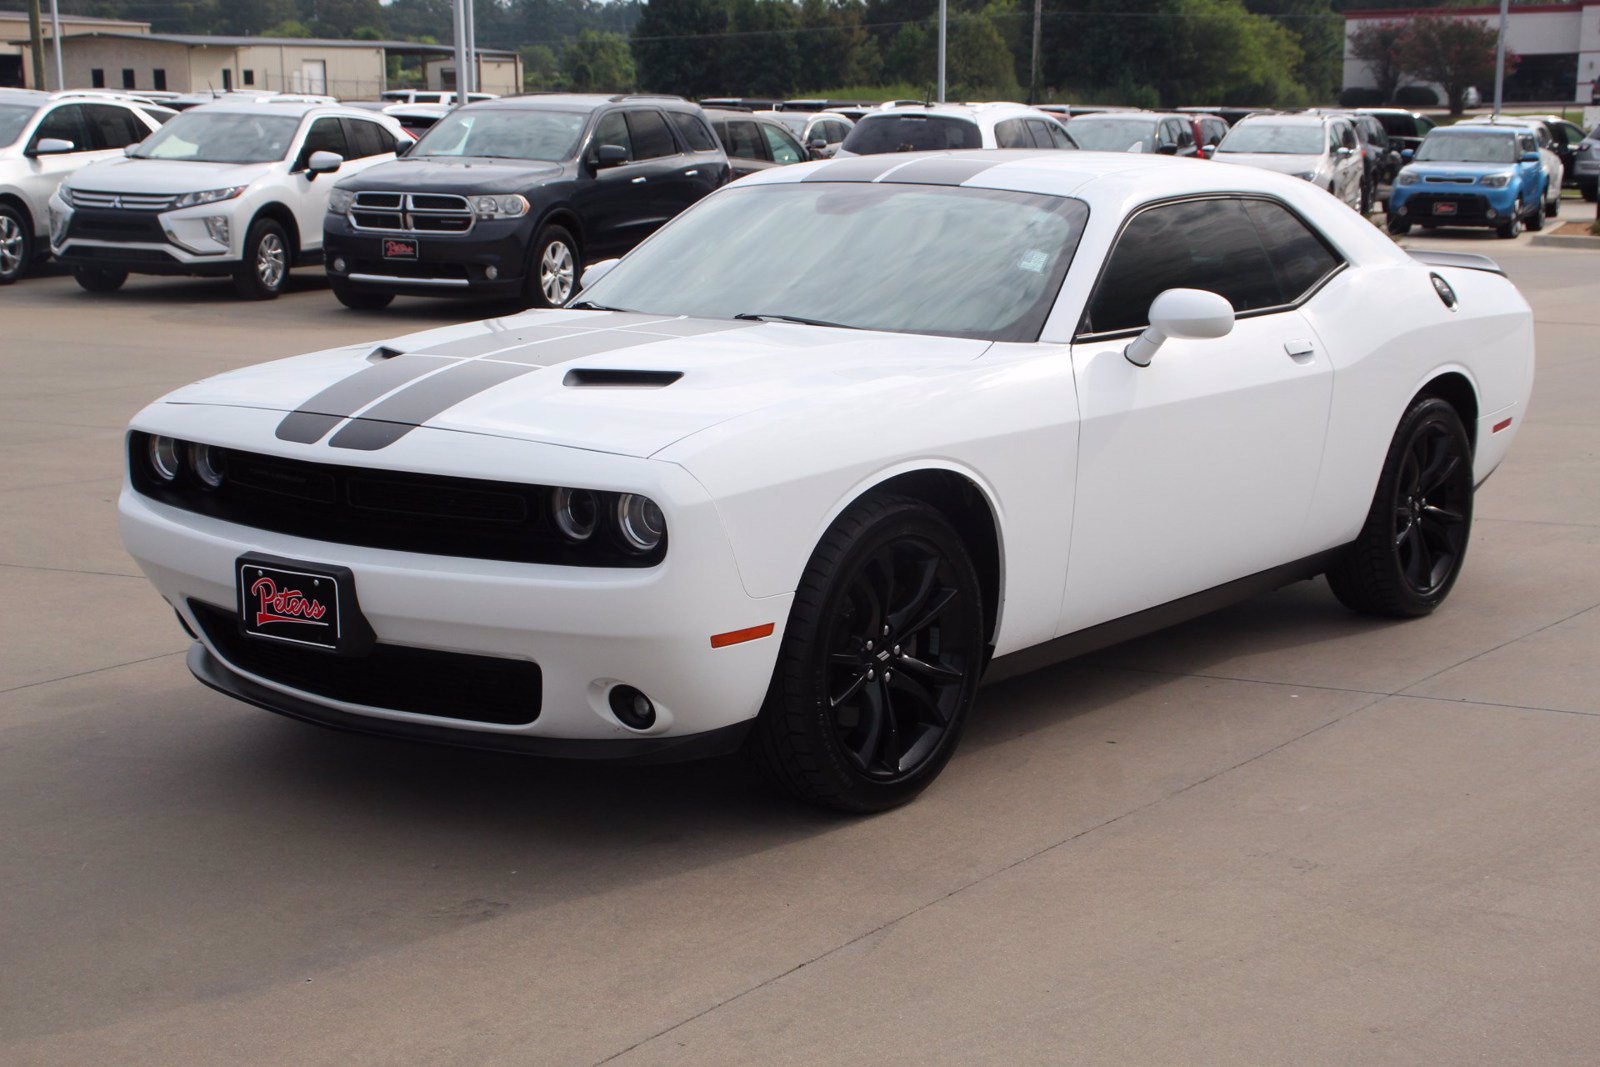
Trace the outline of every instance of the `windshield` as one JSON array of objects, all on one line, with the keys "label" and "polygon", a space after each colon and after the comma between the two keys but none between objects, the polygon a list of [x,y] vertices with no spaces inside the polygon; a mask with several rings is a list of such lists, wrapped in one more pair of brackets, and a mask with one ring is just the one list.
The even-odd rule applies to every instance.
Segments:
[{"label": "windshield", "polygon": [[764,113],[763,117],[769,118],[780,123],[790,130],[797,138],[803,135],[809,116],[804,114],[777,112]]},{"label": "windshield", "polygon": [[29,120],[38,110],[37,105],[25,105],[8,104],[0,106],[0,147],[7,146],[16,141]]},{"label": "windshield", "polygon": [[1136,143],[1141,144],[1153,136],[1155,124],[1152,120],[1080,118],[1069,120],[1065,127],[1081,148],[1100,151],[1126,151]]},{"label": "windshield", "polygon": [[863,155],[913,151],[982,148],[981,134],[976,124],[965,119],[921,114],[867,116],[852,129],[842,145],[843,151]]},{"label": "windshield", "polygon": [[587,119],[587,113],[574,111],[486,109],[455,111],[438,120],[410,152],[409,156],[462,156],[516,159],[555,162],[573,158]]},{"label": "windshield", "polygon": [[1417,161],[1442,161],[1491,164],[1507,164],[1516,162],[1517,156],[1514,136],[1495,134],[1451,133],[1433,132],[1424,139],[1415,156]]},{"label": "windshield", "polygon": [[1082,201],[1036,194],[970,188],[890,184],[807,182],[733,188],[706,199],[639,247],[583,295],[583,300],[607,307],[650,313],[726,319],[741,315],[784,316],[868,329],[1013,341],[1036,341],[1076,248],[1088,210]]},{"label": "windshield", "polygon": [[1325,150],[1326,138],[1321,125],[1258,123],[1248,123],[1234,127],[1219,144],[1217,151],[1223,153],[1233,152],[1271,154],[1320,155]]},{"label": "windshield", "polygon": [[207,111],[191,111],[177,116],[143,142],[134,154],[138,158],[233,164],[246,164],[278,161],[286,158],[300,121],[296,116]]}]

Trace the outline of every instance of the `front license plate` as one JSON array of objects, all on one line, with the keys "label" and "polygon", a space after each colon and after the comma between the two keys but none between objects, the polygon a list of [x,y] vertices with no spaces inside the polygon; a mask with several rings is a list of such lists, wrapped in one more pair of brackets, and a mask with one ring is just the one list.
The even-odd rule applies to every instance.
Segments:
[{"label": "front license plate", "polygon": [[1440,202],[1433,205],[1432,213],[1437,216],[1444,216],[1455,215],[1457,212],[1457,204],[1446,202]]},{"label": "front license plate", "polygon": [[419,255],[419,242],[414,239],[403,239],[385,238],[382,243],[383,258],[387,260],[417,260]]},{"label": "front license plate", "polygon": [[314,647],[335,652],[348,652],[348,616],[355,610],[348,574],[313,565],[301,566],[278,560],[266,561],[245,555],[237,563],[239,617],[243,632],[251,637]]}]

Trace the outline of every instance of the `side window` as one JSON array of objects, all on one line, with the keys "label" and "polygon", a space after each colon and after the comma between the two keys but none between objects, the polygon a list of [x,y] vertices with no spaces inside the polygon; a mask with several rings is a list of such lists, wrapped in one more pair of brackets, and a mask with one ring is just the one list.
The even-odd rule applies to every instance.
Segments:
[{"label": "side window", "polygon": [[1051,138],[1050,132],[1048,127],[1054,124],[1041,120],[1027,120],[1027,126],[1035,147],[1052,149],[1056,147]]},{"label": "side window", "polygon": [[1181,148],[1193,147],[1194,143],[1192,128],[1191,124],[1187,122],[1178,122],[1174,124],[1176,128],[1176,143]]},{"label": "side window", "polygon": [[1050,135],[1055,147],[1059,149],[1072,149],[1077,147],[1065,130],[1059,123],[1051,123],[1049,129]]},{"label": "side window", "polygon": [[1418,137],[1424,136],[1430,131],[1435,128],[1435,123],[1425,117],[1416,117],[1415,122]]},{"label": "side window", "polygon": [[339,118],[328,117],[317,119],[313,122],[297,160],[297,166],[302,168],[308,165],[311,154],[320,151],[326,151],[335,153],[346,159],[351,158],[351,152],[345,137],[343,126]]},{"label": "side window", "polygon": [[1521,153],[1533,152],[1537,151],[1537,142],[1531,134],[1518,134],[1518,148]]},{"label": "side window", "polygon": [[848,134],[849,128],[843,123],[835,120],[831,120],[824,123],[826,144],[833,145],[841,143]]},{"label": "side window", "polygon": [[1138,212],[1123,229],[1090,302],[1084,329],[1094,333],[1141,329],[1148,324],[1149,306],[1160,293],[1173,288],[1197,288],[1221,294],[1241,313],[1284,303],[1275,272],[1239,199],[1208,199],[1155,206]]},{"label": "side window", "polygon": [[90,146],[97,150],[120,149],[128,145],[140,142],[150,133],[129,109],[117,106],[100,104],[91,104],[83,106],[89,124]]},{"label": "side window", "polygon": [[769,158],[753,121],[737,120],[727,124],[727,134],[724,139],[728,155],[745,159],[765,160]]},{"label": "side window", "polygon": [[806,154],[792,136],[786,132],[766,123],[761,123],[760,129],[765,138],[773,161],[778,164],[789,164],[801,162],[806,159]]},{"label": "side window", "polygon": [[596,147],[603,145],[610,145],[622,147],[627,151],[629,160],[635,159],[631,138],[621,112],[612,112],[603,116],[596,125],[592,143]]},{"label": "side window", "polygon": [[1340,257],[1299,219],[1282,205],[1269,201],[1249,200],[1244,202],[1245,213],[1254,224],[1278,279],[1283,301],[1288,304],[1297,301],[1342,263]]},{"label": "side window", "polygon": [[1024,148],[1033,147],[1033,141],[1022,121],[1016,119],[1003,121],[997,124],[995,130],[996,146],[1001,149]]},{"label": "side window", "polygon": [[635,159],[642,160],[678,154],[678,149],[665,120],[659,112],[651,110],[626,111],[626,121],[632,141]]},{"label": "side window", "polygon": [[689,113],[673,111],[668,113],[672,122],[683,141],[692,152],[715,151],[716,143],[700,118]]},{"label": "side window", "polygon": [[42,119],[29,146],[36,147],[39,142],[49,137],[73,142],[75,152],[92,150],[92,141],[84,115],[84,107],[80,105],[64,105],[54,109]]},{"label": "side window", "polygon": [[387,130],[375,123],[357,119],[345,119],[345,133],[350,152],[349,159],[362,159],[394,151],[394,140]]}]

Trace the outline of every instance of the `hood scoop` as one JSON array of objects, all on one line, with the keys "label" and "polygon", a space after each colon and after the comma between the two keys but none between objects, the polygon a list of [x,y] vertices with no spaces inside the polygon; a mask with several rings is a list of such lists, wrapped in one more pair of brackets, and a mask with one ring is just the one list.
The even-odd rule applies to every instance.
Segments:
[{"label": "hood scoop", "polygon": [[563,385],[569,388],[663,388],[674,383],[683,377],[682,371],[631,369],[576,368],[567,372],[563,380]]}]

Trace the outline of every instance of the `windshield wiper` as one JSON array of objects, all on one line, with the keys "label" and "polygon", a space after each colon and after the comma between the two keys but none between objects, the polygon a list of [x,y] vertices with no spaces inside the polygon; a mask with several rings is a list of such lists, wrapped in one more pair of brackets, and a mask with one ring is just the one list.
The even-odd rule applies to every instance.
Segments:
[{"label": "windshield wiper", "polygon": [[777,321],[814,326],[848,329],[861,329],[861,327],[840,323],[816,319],[781,314],[761,313],[740,313],[733,316],[735,320],[754,321]]},{"label": "windshield wiper", "polygon": [[593,301],[585,300],[581,300],[566,305],[567,309],[619,312],[625,312],[629,309],[623,309],[599,304]]}]

